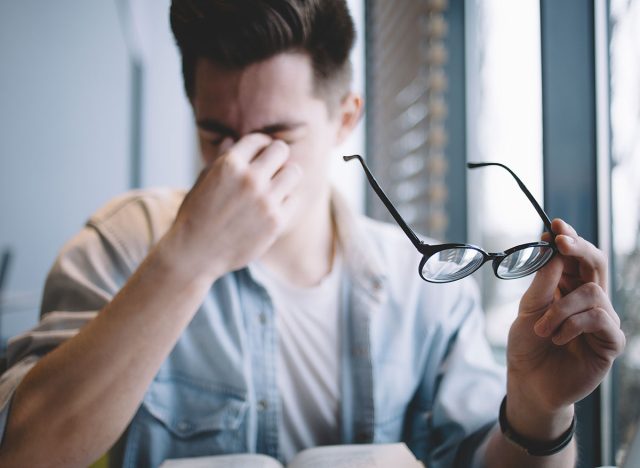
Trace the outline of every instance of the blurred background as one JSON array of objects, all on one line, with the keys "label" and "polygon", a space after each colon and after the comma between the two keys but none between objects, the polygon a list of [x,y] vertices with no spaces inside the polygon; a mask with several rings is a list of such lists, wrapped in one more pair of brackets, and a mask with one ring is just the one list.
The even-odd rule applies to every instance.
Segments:
[{"label": "blurred background", "polygon": [[[391,220],[380,202],[365,185],[358,167],[342,163],[339,154],[362,153],[399,211],[422,235],[448,242],[471,242],[493,252],[538,239],[543,228],[538,216],[507,173],[497,168],[467,170],[466,161],[494,161],[506,164],[518,174],[552,218],[562,217],[609,255],[611,269],[610,292],[629,342],[606,383],[579,405],[580,466],[620,463],[640,417],[640,128],[640,0],[399,0],[348,0],[359,32],[353,56],[356,89],[366,95],[367,113],[351,139],[333,155],[333,179],[355,209],[381,219]],[[190,187],[200,167],[191,111],[183,92],[179,58],[168,25],[169,0],[1,0],[0,5],[0,345],[37,322],[43,281],[61,245],[81,227],[91,213],[112,197],[127,190],[153,186]],[[530,278],[512,281],[497,280],[488,266],[475,274],[483,292],[487,334],[498,360],[503,361],[507,334]]]}]

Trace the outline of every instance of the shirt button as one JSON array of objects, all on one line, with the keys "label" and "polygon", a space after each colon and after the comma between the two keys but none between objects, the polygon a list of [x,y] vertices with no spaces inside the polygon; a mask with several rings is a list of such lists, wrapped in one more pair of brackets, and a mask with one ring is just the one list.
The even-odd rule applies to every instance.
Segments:
[{"label": "shirt button", "polygon": [[268,407],[268,402],[264,399],[262,399],[258,401],[258,410],[261,411],[265,411]]},{"label": "shirt button", "polygon": [[267,322],[267,317],[265,313],[260,313],[259,316],[259,320],[262,325],[265,325]]}]

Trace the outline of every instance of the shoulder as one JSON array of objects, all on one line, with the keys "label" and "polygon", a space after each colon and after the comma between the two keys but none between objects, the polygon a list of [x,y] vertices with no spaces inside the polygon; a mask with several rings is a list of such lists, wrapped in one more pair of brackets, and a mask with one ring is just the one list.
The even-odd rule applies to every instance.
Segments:
[{"label": "shoulder", "polygon": [[163,188],[153,188],[130,191],[118,196],[108,202],[94,213],[87,222],[87,227],[94,229],[104,241],[121,254],[135,262],[142,260],[151,246],[155,244],[170,227],[184,198],[186,192],[182,190]]},{"label": "shoulder", "polygon": [[385,253],[387,250],[400,251],[405,251],[414,255],[419,255],[411,242],[404,233],[397,225],[373,219],[363,215],[359,215],[357,221],[363,230],[378,247],[382,248]]},{"label": "shoulder", "polygon": [[185,195],[185,191],[181,190],[165,188],[149,188],[129,191],[112,199],[96,211],[90,218],[88,223],[98,226],[112,225],[128,221],[137,221],[141,216],[145,217],[147,222],[158,224],[169,223],[174,219],[178,209]]},{"label": "shoulder", "polygon": [[[443,321],[450,325],[458,324],[465,319],[469,312],[479,307],[479,292],[476,282],[470,277],[451,283],[436,284],[423,281],[419,274],[419,264],[422,256],[400,228],[396,225],[361,216],[358,220],[363,232],[369,239],[379,258],[379,262],[383,266],[391,301],[406,311],[410,308],[422,312],[428,322]],[[442,242],[419,234],[418,237],[428,244],[438,244]]]}]

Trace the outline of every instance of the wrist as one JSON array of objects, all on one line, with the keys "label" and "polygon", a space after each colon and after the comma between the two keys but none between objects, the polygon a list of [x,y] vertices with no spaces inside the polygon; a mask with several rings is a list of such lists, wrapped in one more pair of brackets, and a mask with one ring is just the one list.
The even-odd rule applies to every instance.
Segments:
[{"label": "wrist", "polygon": [[520,450],[531,456],[551,456],[561,451],[570,444],[575,434],[576,426],[576,419],[574,415],[568,428],[559,436],[552,439],[535,439],[524,435],[516,430],[511,426],[507,417],[507,396],[505,396],[501,404],[499,414],[499,426],[504,438]]},{"label": "wrist", "polygon": [[515,390],[513,385],[508,385],[506,411],[505,415],[511,428],[519,434],[530,439],[542,441],[556,439],[566,432],[574,418],[574,404],[556,407],[537,401],[529,391],[522,392]]},{"label": "wrist", "polygon": [[159,265],[173,276],[175,276],[183,282],[210,285],[226,272],[223,266],[214,261],[206,261],[201,252],[193,252],[188,247],[189,243],[186,241],[185,237],[178,229],[172,228],[164,235],[156,245],[152,254],[157,257]]}]

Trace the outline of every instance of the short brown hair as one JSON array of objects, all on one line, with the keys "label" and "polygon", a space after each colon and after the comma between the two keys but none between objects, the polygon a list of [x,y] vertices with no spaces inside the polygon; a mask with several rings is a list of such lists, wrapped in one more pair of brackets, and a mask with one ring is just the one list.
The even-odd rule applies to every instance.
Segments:
[{"label": "short brown hair", "polygon": [[314,92],[326,98],[341,98],[348,89],[351,78],[351,68],[349,53],[353,45],[355,33],[353,22],[344,0],[172,0],[170,15],[171,27],[182,56],[182,66],[185,90],[189,98],[193,98],[196,61],[200,58],[206,58],[226,68],[239,69],[285,52],[302,52],[310,57],[314,73]]}]

